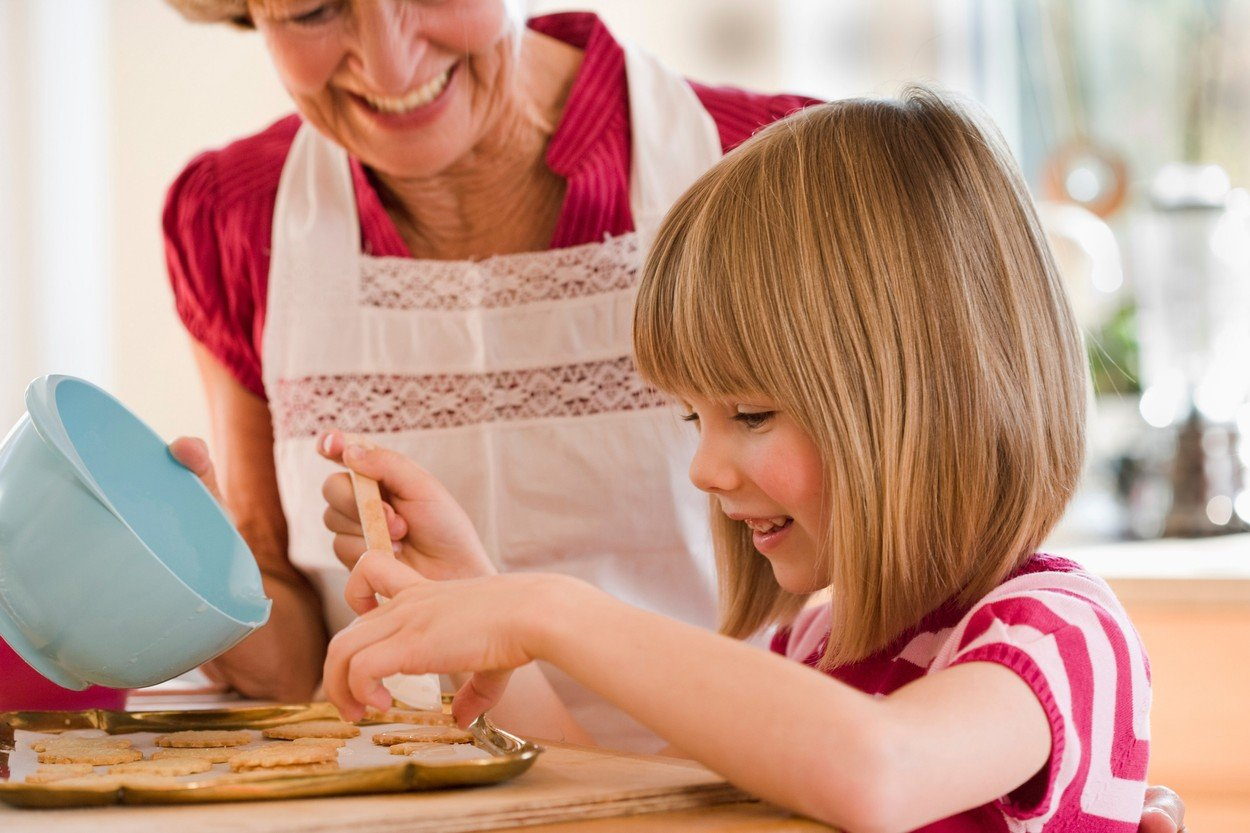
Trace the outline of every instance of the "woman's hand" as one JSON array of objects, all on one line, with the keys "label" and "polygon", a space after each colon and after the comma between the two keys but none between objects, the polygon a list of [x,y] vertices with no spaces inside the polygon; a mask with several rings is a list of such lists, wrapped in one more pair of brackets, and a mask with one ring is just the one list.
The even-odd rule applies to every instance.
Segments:
[{"label": "woman's hand", "polygon": [[[365,448],[349,443],[341,432],[332,431],[319,438],[318,449],[322,456],[349,467],[358,473],[377,480],[381,489],[391,538],[397,543],[395,556],[427,578],[441,580],[493,575],[496,571],[466,513],[438,480],[411,460],[396,452],[380,448]],[[328,505],[323,518],[325,526],[335,534],[333,546],[336,556],[348,567],[354,566],[366,549],[349,475],[345,472],[332,475],[323,484],[323,494]]]},{"label": "woman's hand", "polygon": [[432,582],[386,553],[369,550],[357,560],[344,595],[360,618],[331,640],[324,669],[324,692],[347,720],[359,719],[368,704],[382,709],[390,705],[390,697],[380,681],[395,673],[417,674],[473,672],[456,696],[452,712],[464,726],[501,698],[511,671],[534,660],[531,623],[541,620],[544,594],[562,578],[539,575],[507,575],[455,581]]},{"label": "woman's hand", "polygon": [[168,449],[171,455],[176,461],[197,476],[222,508],[227,509],[225,501],[217,483],[215,471],[207,445],[203,439],[196,437],[179,437],[169,444]]}]

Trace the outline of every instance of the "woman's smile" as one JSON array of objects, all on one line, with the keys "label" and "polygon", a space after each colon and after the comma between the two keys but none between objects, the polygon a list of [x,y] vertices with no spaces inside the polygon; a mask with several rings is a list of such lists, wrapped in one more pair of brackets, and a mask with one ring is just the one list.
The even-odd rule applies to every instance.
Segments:
[{"label": "woman's smile", "polygon": [[457,65],[452,65],[430,80],[402,96],[383,96],[364,93],[359,94],[374,110],[392,114],[404,114],[431,103],[444,91]]},{"label": "woman's smile", "polygon": [[433,78],[401,96],[386,96],[349,92],[349,97],[356,109],[371,125],[387,130],[408,129],[423,126],[437,119],[446,111],[456,92],[458,85],[460,63],[455,63]]}]

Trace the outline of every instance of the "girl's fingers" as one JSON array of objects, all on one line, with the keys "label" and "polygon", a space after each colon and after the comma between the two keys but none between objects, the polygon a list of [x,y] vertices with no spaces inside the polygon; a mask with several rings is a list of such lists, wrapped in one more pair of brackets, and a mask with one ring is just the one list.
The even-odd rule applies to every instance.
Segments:
[{"label": "girl's fingers", "polygon": [[383,679],[397,673],[423,673],[424,669],[406,667],[406,659],[410,651],[402,631],[365,647],[351,657],[347,671],[347,685],[352,698],[355,702],[384,710],[390,706],[392,698],[381,683]]},{"label": "girl's fingers", "polygon": [[402,627],[402,618],[383,614],[356,620],[338,633],[329,641],[323,672],[323,685],[325,696],[341,710],[346,720],[356,720],[363,712],[364,703],[357,701],[352,694],[348,681],[351,662],[358,653],[369,646],[386,639]]},{"label": "girl's fingers", "polygon": [[391,599],[407,588],[425,581],[418,572],[397,560],[391,552],[367,551],[357,561],[349,577],[344,593],[347,602],[358,614],[371,609],[376,605],[375,598],[377,594]]},{"label": "girl's fingers", "polygon": [[465,727],[500,700],[505,690],[512,670],[478,672],[474,673],[459,690],[453,699],[452,714],[458,725]]}]

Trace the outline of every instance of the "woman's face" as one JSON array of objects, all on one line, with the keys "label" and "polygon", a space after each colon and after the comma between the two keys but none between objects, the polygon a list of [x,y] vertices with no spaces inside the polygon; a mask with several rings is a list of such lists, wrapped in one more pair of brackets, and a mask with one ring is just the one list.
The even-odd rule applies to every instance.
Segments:
[{"label": "woman's face", "polygon": [[251,0],[250,12],[267,45],[283,83],[304,118],[374,170],[397,177],[421,177],[439,173],[468,153],[495,125],[507,99],[515,90],[511,25],[502,0]]}]

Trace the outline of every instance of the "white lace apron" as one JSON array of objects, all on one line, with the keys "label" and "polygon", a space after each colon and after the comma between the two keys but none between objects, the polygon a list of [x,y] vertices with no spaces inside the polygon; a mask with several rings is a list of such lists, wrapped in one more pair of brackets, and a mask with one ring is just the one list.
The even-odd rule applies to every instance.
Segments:
[{"label": "white lace apron", "polygon": [[[329,630],[338,631],[354,617],[342,597],[347,572],[334,556],[322,519],[321,483],[335,468],[314,450],[318,433],[333,427],[372,436],[378,443],[405,453],[436,475],[466,509],[492,556],[504,570],[553,571],[583,578],[628,602],[703,626],[715,624],[715,586],[705,500],[686,478],[696,438],[668,402],[640,382],[631,359],[632,308],[645,246],[668,207],[721,153],[716,127],[686,82],[644,54],[626,47],[632,138],[631,199],[637,232],[567,249],[491,257],[482,261],[435,261],[362,255],[356,204],[347,154],[305,124],[297,133],[283,170],[275,208],[264,349],[264,382],[274,420],[275,458],[292,562],[310,578],[323,598]],[[602,742],[623,748],[656,749],[659,743],[643,727],[550,668],[545,670],[580,722]]]}]

